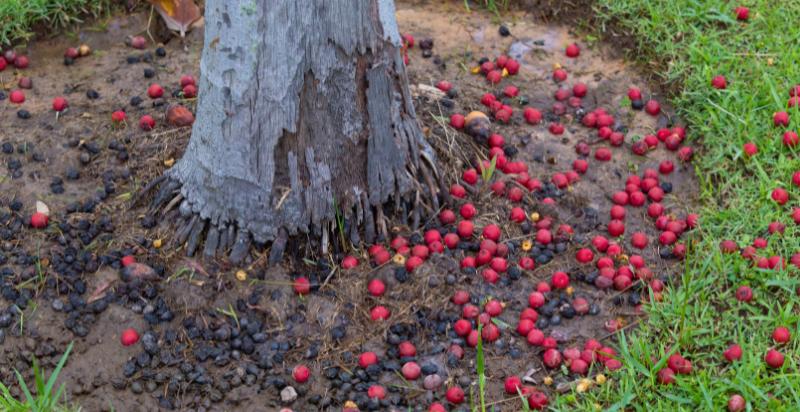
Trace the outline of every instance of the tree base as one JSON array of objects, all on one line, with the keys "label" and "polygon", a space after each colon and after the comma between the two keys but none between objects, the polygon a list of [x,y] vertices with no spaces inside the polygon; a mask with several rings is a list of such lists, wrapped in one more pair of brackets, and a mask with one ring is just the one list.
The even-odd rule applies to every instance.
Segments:
[{"label": "tree base", "polygon": [[[440,204],[450,204],[450,198],[445,184],[440,178],[432,160],[423,155],[424,160],[416,170],[422,176],[411,176],[415,188],[398,201],[392,201],[376,206],[371,204],[366,193],[362,194],[361,200],[349,210],[337,212],[336,221],[324,221],[321,227],[313,227],[305,235],[318,243],[323,255],[331,251],[339,253],[363,243],[370,244],[388,239],[390,235],[390,230],[395,224],[417,231],[423,223],[436,216],[440,210]],[[161,224],[169,224],[174,235],[171,240],[171,247],[178,249],[185,246],[185,254],[191,258],[201,253],[206,258],[227,257],[233,265],[245,262],[253,245],[266,246],[255,241],[252,233],[234,222],[223,224],[215,224],[193,211],[192,200],[184,197],[181,182],[167,173],[153,180],[141,190],[134,201],[134,205],[144,196],[155,193],[148,207],[148,215]],[[282,260],[291,236],[285,228],[281,228],[270,244],[269,265],[278,263]]]}]

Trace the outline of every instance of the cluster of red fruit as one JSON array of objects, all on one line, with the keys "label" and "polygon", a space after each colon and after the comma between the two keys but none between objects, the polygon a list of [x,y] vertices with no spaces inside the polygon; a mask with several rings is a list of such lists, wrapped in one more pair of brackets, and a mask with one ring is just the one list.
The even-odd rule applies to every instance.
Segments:
[{"label": "cluster of red fruit", "polygon": [[24,55],[18,55],[13,49],[9,49],[3,53],[0,57],[0,71],[5,70],[8,65],[13,65],[16,69],[20,69],[20,70],[28,68],[30,62],[28,57]]},{"label": "cluster of red fruit", "polygon": [[[23,55],[19,55],[12,49],[5,51],[0,57],[0,72],[4,71],[10,64],[17,69],[21,70],[29,67],[30,62],[28,57]],[[21,90],[12,90],[9,95],[9,101],[14,104],[21,104],[25,102],[25,93]],[[29,89],[31,86],[30,78],[26,77],[21,77],[19,81],[19,87],[23,89]]]}]

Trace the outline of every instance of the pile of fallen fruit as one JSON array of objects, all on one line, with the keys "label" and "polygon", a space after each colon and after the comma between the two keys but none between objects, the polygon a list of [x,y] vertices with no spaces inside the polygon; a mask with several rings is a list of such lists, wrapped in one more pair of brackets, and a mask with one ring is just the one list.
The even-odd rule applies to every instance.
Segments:
[{"label": "pile of fallen fruit", "polygon": [[[465,410],[476,396],[475,375],[454,374],[447,369],[470,365],[479,344],[484,352],[519,359],[534,353],[540,367],[530,371],[504,371],[501,381],[509,405],[525,401],[531,409],[545,409],[553,396],[574,387],[579,393],[606,382],[606,373],[623,367],[609,339],[643,311],[642,302],[659,299],[669,279],[656,259],[682,260],[687,254],[686,235],[698,225],[698,215],[670,210],[663,201],[674,190],[669,176],[692,159],[693,149],[683,143],[687,133],[681,126],[663,127],[632,143],[613,108],[586,110],[589,86],[581,81],[567,86],[570,66],[554,68],[551,79],[556,86],[551,107],[530,107],[512,81],[524,69],[518,60],[503,55],[476,61],[471,73],[483,77],[494,91],[467,105],[484,109],[449,115],[450,132],[459,131],[458,139],[472,139],[484,150],[449,189],[453,209],[441,209],[422,233],[398,234],[384,244],[370,245],[363,255],[344,256],[339,267],[354,276],[366,272],[371,276],[363,290],[370,320],[385,328],[385,350],[342,351],[342,361],[316,360],[322,344],[317,340],[299,356],[297,343],[270,329],[257,309],[265,291],[257,290],[237,300],[225,317],[210,308],[207,313],[178,315],[161,293],[170,271],[159,261],[133,258],[160,249],[162,243],[142,238],[98,256],[84,249],[98,237],[116,230],[111,217],[83,218],[115,192],[115,182],[127,182],[131,174],[105,174],[101,193],[58,212],[53,220],[46,205],[27,212],[31,206],[14,202],[3,216],[5,241],[16,237],[24,223],[36,230],[47,230],[48,238],[64,247],[48,257],[60,280],[48,278],[43,287],[54,311],[68,314],[64,326],[80,338],[111,303],[127,307],[147,321],[147,331],[120,326],[120,342],[134,352],[111,383],[115,389],[157,393],[160,407],[177,408],[222,401],[231,389],[251,385],[274,394],[287,406],[301,397],[318,409],[341,404],[345,410],[378,410],[422,405],[430,411]],[[585,175],[610,163],[623,149],[643,158],[656,151],[671,153],[675,160],[661,160],[657,167],[629,173],[601,210],[582,207],[579,224],[567,223],[560,210]],[[544,176],[537,165],[522,159],[524,150],[500,132],[508,125],[542,128],[544,122],[549,138],[559,139],[574,126],[590,130],[597,139],[575,141],[572,166]],[[413,281],[432,286],[427,279],[414,278],[443,258],[457,263],[442,278],[455,292],[439,308],[415,308],[416,322],[394,322],[393,304],[384,302],[393,289]],[[170,88],[172,95],[150,79],[157,74],[145,68],[146,94],[155,106],[170,105],[164,122],[173,127],[190,125],[194,117],[180,102],[198,95],[195,79],[185,74]],[[599,319],[606,307],[626,305],[634,309],[630,316],[606,316],[602,322],[606,334],[578,341],[556,327],[590,317]],[[291,288],[302,297],[316,294],[333,268],[323,260],[292,277]],[[8,327],[33,297],[28,288],[19,292],[3,279],[3,297],[14,304],[0,318],[0,328]],[[661,115],[661,105],[634,86],[627,93],[629,108],[655,117]],[[94,274],[101,266],[116,269],[122,282],[89,291],[83,273]],[[692,373],[692,362],[674,353],[658,380],[670,384],[674,374]],[[31,79],[23,76],[8,97],[22,120],[32,116],[23,106]],[[8,51],[0,60],[0,72],[8,65],[24,71],[29,61]],[[63,63],[69,67],[92,52],[83,46],[66,50]],[[163,58],[167,53],[161,48],[127,58],[131,65]],[[137,123],[143,133],[161,127],[153,113],[143,113]],[[350,339],[345,322],[325,331],[334,343]],[[114,130],[126,129],[128,112],[118,107],[110,114]],[[456,98],[455,86],[445,79],[436,84],[444,99]],[[52,110],[61,114],[71,107],[66,97],[53,97]],[[39,258],[16,250],[18,264],[32,268]],[[648,226],[626,227],[626,215],[646,216]],[[203,394],[203,400],[180,400],[178,395],[190,387]],[[301,325],[312,315],[298,312],[288,318],[287,325]],[[567,59],[580,59],[581,49],[575,43],[565,47]],[[128,160],[125,144],[114,144],[119,161]],[[87,160],[101,149],[80,142]],[[137,49],[146,48],[144,38],[134,37],[127,46]],[[404,35],[406,59],[414,46],[414,38]],[[432,56],[433,40],[425,39],[423,57]],[[128,105],[133,111],[143,100],[134,95]],[[53,181],[52,193],[63,191],[63,181]],[[24,282],[35,276],[31,269],[17,281]],[[86,90],[86,99],[98,99],[97,91]],[[140,226],[150,230],[156,222],[143,220]],[[22,173],[9,162],[12,175]],[[520,303],[516,291],[526,296]]]}]

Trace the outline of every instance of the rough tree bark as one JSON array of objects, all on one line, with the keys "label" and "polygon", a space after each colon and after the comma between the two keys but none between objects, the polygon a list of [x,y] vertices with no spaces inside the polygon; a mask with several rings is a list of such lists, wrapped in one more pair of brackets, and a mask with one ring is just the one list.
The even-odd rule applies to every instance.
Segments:
[{"label": "rough tree bark", "polygon": [[195,254],[205,238],[205,255],[231,250],[231,260],[238,261],[246,256],[251,240],[261,243],[271,241],[280,256],[288,235],[311,232],[326,240],[338,216],[348,217],[351,240],[359,240],[359,226],[369,243],[382,228],[383,206],[389,203],[406,212],[414,224],[420,220],[420,199],[427,199],[430,211],[438,207],[434,157],[418,125],[406,78],[393,0],[208,0],[206,4],[205,42],[201,61],[200,94],[192,136],[182,159],[168,171],[152,204],[153,210],[179,205],[181,220],[175,233],[176,242],[187,245],[187,254]]}]

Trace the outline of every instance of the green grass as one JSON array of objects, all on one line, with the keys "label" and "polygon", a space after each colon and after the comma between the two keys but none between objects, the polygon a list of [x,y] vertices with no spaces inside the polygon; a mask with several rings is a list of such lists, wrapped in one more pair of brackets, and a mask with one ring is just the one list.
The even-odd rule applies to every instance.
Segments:
[{"label": "green grass", "polygon": [[34,36],[33,29],[38,26],[45,27],[49,30],[60,31],[74,25],[82,23],[84,17],[97,17],[108,12],[111,6],[111,0],[0,0],[0,47],[11,45],[18,42],[25,42]]},{"label": "green grass", "polygon": [[509,7],[509,0],[464,0],[464,7],[469,13],[475,5],[482,7],[491,12],[498,18],[501,16],[501,12],[507,11]]},{"label": "green grass", "polygon": [[60,359],[53,372],[45,382],[44,372],[40,367],[35,358],[33,362],[34,384],[33,393],[18,370],[14,372],[24,397],[21,401],[11,396],[10,389],[0,381],[0,409],[4,412],[79,412],[81,408],[66,406],[62,403],[64,384],[55,389],[55,384],[59,374],[63,368],[74,344],[70,343],[67,349]]},{"label": "green grass", "polygon": [[[800,168],[796,149],[788,149],[781,144],[782,129],[772,127],[772,112],[786,110],[789,87],[800,81],[800,50],[797,46],[797,23],[800,19],[800,2],[779,2],[764,0],[742,0],[751,9],[748,23],[736,22],[732,9],[739,3],[716,0],[597,0],[598,28],[632,35],[637,48],[630,55],[659,76],[662,83],[676,94],[671,98],[681,118],[689,125],[689,139],[703,145],[695,160],[700,188],[701,230],[694,237],[681,279],[665,293],[663,302],[648,307],[649,317],[639,328],[620,339],[620,356],[625,368],[611,375],[611,382],[582,394],[573,393],[555,398],[554,410],[722,411],[731,395],[739,393],[748,401],[748,411],[800,411],[800,330],[800,300],[794,291],[800,283],[797,267],[773,271],[756,269],[738,254],[723,255],[718,246],[721,239],[734,239],[742,248],[760,236],[769,238],[769,245],[759,256],[781,255],[786,259],[800,250],[800,230],[790,217],[792,207],[799,206],[800,190],[791,184],[791,175]],[[678,377],[676,384],[664,387],[654,379],[669,352],[678,350],[695,364],[692,375]],[[793,332],[792,342],[779,348],[787,357],[781,370],[769,370],[762,357],[772,345],[771,332],[778,325],[785,325]],[[744,348],[743,360],[730,366],[723,361],[722,352],[734,341]],[[770,193],[776,186],[789,190],[792,200],[782,208],[770,200]],[[742,284],[753,287],[755,299],[749,305],[735,300],[734,290]],[[719,91],[710,87],[711,78],[719,73],[728,78],[728,89]],[[752,159],[744,158],[741,145],[750,140],[758,145],[759,153]],[[767,225],[774,220],[787,225],[783,236],[767,234]],[[791,131],[800,126],[800,112],[791,109]]]}]

